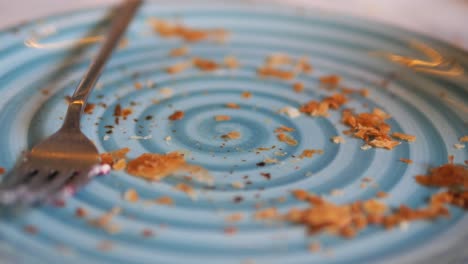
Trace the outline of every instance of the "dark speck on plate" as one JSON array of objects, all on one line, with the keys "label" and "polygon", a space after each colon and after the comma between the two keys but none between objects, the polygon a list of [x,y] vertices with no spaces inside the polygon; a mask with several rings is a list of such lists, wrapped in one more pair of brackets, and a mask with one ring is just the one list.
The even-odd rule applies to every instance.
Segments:
[{"label": "dark speck on plate", "polygon": [[235,203],[239,203],[243,201],[243,197],[241,196],[236,196],[233,198],[233,202]]}]

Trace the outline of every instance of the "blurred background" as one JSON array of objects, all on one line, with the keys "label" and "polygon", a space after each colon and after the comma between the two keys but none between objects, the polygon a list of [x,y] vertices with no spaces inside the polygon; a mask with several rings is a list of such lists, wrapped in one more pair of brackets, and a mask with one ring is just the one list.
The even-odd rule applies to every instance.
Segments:
[{"label": "blurred background", "polygon": [[[285,3],[296,6],[301,6],[323,10],[325,12],[339,12],[368,18],[402,27],[414,31],[426,34],[444,40],[468,51],[468,0],[462,0],[253,0],[249,0],[246,2],[264,2],[268,3],[275,2]],[[0,0],[0,29],[15,24],[28,20],[60,12],[113,4],[121,0]],[[164,0],[155,0],[164,4]],[[231,0],[235,1],[247,1],[245,0]]]}]

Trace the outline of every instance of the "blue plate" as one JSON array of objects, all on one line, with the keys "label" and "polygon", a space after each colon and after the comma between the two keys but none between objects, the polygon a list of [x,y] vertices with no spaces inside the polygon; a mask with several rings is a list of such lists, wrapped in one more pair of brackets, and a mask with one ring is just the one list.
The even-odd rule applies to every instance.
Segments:
[{"label": "blue plate", "polygon": [[[373,197],[379,189],[388,192],[387,204],[394,207],[404,203],[416,208],[425,204],[425,200],[434,190],[417,185],[413,177],[427,172],[428,168],[446,163],[448,155],[454,154],[457,164],[468,159],[468,150],[453,148],[459,137],[467,134],[468,83],[464,71],[468,70],[468,55],[459,49],[433,39],[381,24],[352,17],[299,10],[284,6],[267,6],[217,1],[194,4],[188,2],[143,6],[127,33],[128,43],[114,54],[90,99],[92,103],[105,103],[107,107],[97,106],[93,114],[83,117],[83,130],[96,144],[101,152],[130,146],[130,159],[144,152],[186,151],[190,162],[207,168],[215,178],[214,189],[196,183],[197,201],[172,188],[183,179],[170,177],[154,185],[119,171],[96,179],[60,208],[47,206],[12,215],[4,215],[0,220],[0,263],[269,263],[467,263],[468,219],[461,210],[451,207],[452,217],[431,222],[414,222],[406,229],[369,228],[350,241],[329,235],[307,236],[303,227],[282,223],[262,223],[251,218],[257,203],[278,207],[281,212],[303,205],[289,195],[290,189],[305,188],[338,203]],[[96,27],[107,13],[107,7],[46,18],[0,32],[0,123],[3,129],[0,139],[0,165],[10,170],[22,151],[58,129],[66,107],[64,96],[72,92],[96,50],[97,44],[69,47],[70,42],[87,35],[96,36]],[[361,150],[362,141],[345,136],[345,144],[331,144],[330,137],[342,134],[346,127],[340,123],[340,111],[333,111],[329,118],[312,118],[303,115],[294,119],[276,112],[286,106],[298,107],[306,101],[323,97],[327,92],[319,88],[318,78],[326,74],[339,74],[346,86],[369,89],[370,97],[356,97],[348,104],[359,112],[378,106],[393,115],[390,120],[393,130],[417,135],[417,142],[403,143],[392,151],[379,149]],[[170,76],[163,67],[185,59],[168,56],[169,49],[183,45],[179,39],[164,39],[151,32],[146,20],[151,16],[181,22],[194,27],[227,29],[233,34],[225,45],[203,42],[190,45],[190,54],[220,61],[226,55],[235,55],[242,65],[239,69],[205,73],[192,69]],[[303,94],[292,93],[291,82],[256,78],[256,68],[272,52],[309,57],[314,67],[313,74],[298,77],[306,86]],[[117,205],[123,212],[112,220],[122,228],[119,233],[109,234],[74,216],[77,207],[84,207],[91,217],[97,217]],[[168,195],[174,199],[174,207],[125,202],[121,194],[129,188],[136,188],[142,201]],[[117,103],[125,107],[133,104],[133,113],[107,136],[105,125],[114,125],[113,110]],[[278,142],[273,131],[280,124],[297,129],[292,135],[300,142],[296,147]],[[325,154],[297,162],[291,155],[299,155],[306,148],[323,149]],[[287,152],[286,156],[278,156],[280,163],[259,167],[255,164],[274,155],[275,151]],[[241,131],[243,138],[225,143],[219,136],[231,130]],[[226,214],[241,212],[247,217],[235,224],[225,223]],[[166,118],[176,110],[186,111],[185,119],[170,123]],[[308,244],[318,240],[324,251],[317,253],[308,252]],[[360,188],[364,177],[372,177],[379,187]],[[251,183],[243,189],[232,188],[231,182],[244,181],[245,174]],[[226,122],[214,122],[213,115],[230,115],[232,119]],[[278,149],[257,154],[255,148],[276,145]],[[224,103],[237,102],[242,109],[226,109]],[[35,235],[23,231],[28,224],[38,228]],[[141,235],[142,229],[152,229],[155,235],[146,238]],[[237,234],[226,235],[224,229],[231,226],[237,227]],[[98,249],[104,240],[112,243],[109,251]],[[240,96],[243,91],[250,91],[253,98],[245,99]],[[415,164],[400,163],[399,158],[411,158]],[[164,88],[170,88],[174,94],[167,99]],[[139,91],[133,87],[136,80],[144,85]],[[343,191],[341,196],[329,195],[335,189]],[[271,173],[270,181],[261,176],[260,172]],[[146,139],[130,139],[131,136],[152,136]],[[279,197],[286,197],[286,202],[277,203]]]}]

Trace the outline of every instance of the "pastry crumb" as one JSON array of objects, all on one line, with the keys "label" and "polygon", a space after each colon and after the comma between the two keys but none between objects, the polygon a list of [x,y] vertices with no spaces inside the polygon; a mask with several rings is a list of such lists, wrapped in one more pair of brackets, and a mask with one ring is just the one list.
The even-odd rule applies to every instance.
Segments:
[{"label": "pastry crumb", "polygon": [[228,121],[231,120],[231,117],[227,115],[216,115],[214,118],[216,122]]},{"label": "pastry crumb", "polygon": [[244,183],[243,183],[239,181],[235,181],[237,182],[232,182],[231,185],[233,188],[238,189],[243,189],[245,187]]},{"label": "pastry crumb", "polygon": [[183,183],[179,183],[173,188],[180,191],[181,191],[185,193],[193,200],[195,200],[197,198],[197,194],[194,188],[191,186],[187,184]]},{"label": "pastry crumb", "polygon": [[245,99],[250,99],[252,97],[252,93],[247,91],[243,92],[242,91],[241,97]]},{"label": "pastry crumb", "polygon": [[409,142],[413,142],[416,141],[416,136],[403,133],[395,132],[393,134],[392,132],[392,137],[396,138],[397,139],[404,140]]},{"label": "pastry crumb", "polygon": [[323,150],[319,149],[306,149],[300,154],[299,158],[312,158],[314,154],[318,154],[321,155],[325,152]]},{"label": "pastry crumb", "polygon": [[139,199],[139,195],[135,189],[129,189],[124,193],[123,197],[126,201],[134,203],[138,201]]},{"label": "pastry crumb", "polygon": [[240,109],[240,106],[238,104],[234,103],[227,103],[224,105],[228,108],[233,109]]},{"label": "pastry crumb", "polygon": [[184,71],[191,67],[192,63],[191,61],[182,61],[169,66],[165,68],[165,71],[169,74],[176,74]]},{"label": "pastry crumb", "polygon": [[289,135],[282,133],[278,133],[277,136],[278,140],[287,144],[288,145],[292,146],[296,146],[298,143],[294,138]]},{"label": "pastry crumb", "polygon": [[225,67],[227,67],[229,69],[234,69],[239,67],[239,62],[237,58],[233,56],[225,56],[223,62]]},{"label": "pastry crumb", "polygon": [[279,113],[285,113],[288,117],[295,118],[299,117],[301,114],[299,110],[299,109],[293,107],[287,106],[288,107],[284,107],[279,110]]},{"label": "pastry crumb", "polygon": [[309,244],[308,249],[310,252],[315,252],[313,253],[320,251],[321,247],[320,243],[318,242],[311,242],[313,243]]},{"label": "pastry crumb", "polygon": [[304,88],[304,84],[300,82],[295,82],[297,83],[294,83],[292,87],[293,87],[293,91],[297,93],[299,93],[303,92]]},{"label": "pastry crumb", "polygon": [[268,208],[256,211],[253,216],[255,220],[261,220],[274,219],[280,216],[276,208],[272,207],[270,208]]},{"label": "pastry crumb", "polygon": [[345,143],[345,139],[343,137],[339,136],[333,136],[331,139],[332,142],[336,144],[340,144]]},{"label": "pastry crumb", "polygon": [[198,57],[194,57],[192,61],[194,66],[200,70],[203,71],[214,71],[216,70],[220,67],[215,61]]},{"label": "pastry crumb", "polygon": [[402,158],[401,158],[399,160],[404,163],[411,164],[414,162],[410,159]]},{"label": "pastry crumb", "polygon": [[162,196],[154,200],[154,203],[162,205],[173,205],[174,203],[173,199],[171,197],[167,196]]},{"label": "pastry crumb", "polygon": [[231,131],[226,134],[222,135],[221,138],[225,140],[231,140],[240,139],[241,137],[241,133],[237,131]]},{"label": "pastry crumb", "polygon": [[176,111],[168,117],[169,120],[174,121],[180,120],[183,119],[183,118],[185,114],[183,111]]},{"label": "pastry crumb", "polygon": [[169,56],[173,57],[177,57],[187,55],[189,53],[189,49],[188,46],[180,46],[182,47],[175,48],[171,50],[170,49]]},{"label": "pastry crumb", "polygon": [[237,222],[241,221],[244,217],[244,214],[239,212],[240,213],[233,213],[225,217],[225,221],[228,222]]},{"label": "pastry crumb", "polygon": [[465,144],[463,144],[457,143],[453,145],[455,149],[464,149],[465,148]]}]

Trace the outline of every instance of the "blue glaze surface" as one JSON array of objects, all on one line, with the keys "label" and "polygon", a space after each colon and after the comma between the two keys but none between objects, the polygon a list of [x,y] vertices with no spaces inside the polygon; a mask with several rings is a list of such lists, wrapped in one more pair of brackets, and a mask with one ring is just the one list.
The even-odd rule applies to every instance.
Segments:
[{"label": "blue glaze surface", "polygon": [[[96,179],[60,208],[46,206],[11,216],[1,210],[0,225],[0,263],[238,263],[433,263],[466,263],[468,255],[463,247],[468,241],[468,219],[462,211],[452,207],[452,217],[431,222],[415,222],[406,230],[370,227],[350,241],[325,234],[308,237],[303,228],[284,223],[266,224],[252,219],[256,203],[275,205],[282,213],[293,207],[305,206],[288,195],[291,189],[303,188],[339,203],[374,197],[379,189],[390,194],[385,203],[394,207],[404,203],[416,208],[425,204],[427,197],[435,191],[415,184],[413,176],[427,172],[428,168],[446,163],[448,155],[454,155],[458,164],[468,159],[468,150],[453,148],[459,137],[468,134],[467,121],[468,84],[461,79],[418,73],[369,53],[375,51],[384,51],[424,59],[423,53],[409,46],[409,41],[415,40],[434,48],[447,58],[454,58],[468,72],[468,55],[464,51],[430,38],[377,23],[350,17],[313,11],[300,11],[284,6],[270,6],[222,1],[198,3],[145,4],[127,33],[128,45],[114,54],[90,99],[92,103],[105,103],[108,107],[97,106],[92,115],[84,115],[82,128],[102,152],[129,146],[131,159],[144,152],[187,151],[189,162],[209,169],[215,178],[214,189],[199,183],[193,185],[199,193],[196,201],[172,188],[183,179],[170,177],[158,183],[148,183],[120,172]],[[67,107],[63,96],[71,94],[96,50],[96,45],[87,46],[78,54],[72,54],[70,48],[38,49],[25,46],[24,41],[54,26],[57,32],[41,40],[46,43],[79,38],[91,30],[106,13],[105,8],[51,17],[0,32],[0,123],[3,129],[0,139],[0,166],[11,169],[20,153],[57,129]],[[323,98],[328,93],[319,87],[318,77],[327,74],[340,74],[346,86],[357,88],[367,87],[371,93],[367,99],[355,95],[348,105],[359,112],[378,107],[390,112],[392,130],[417,135],[417,142],[403,143],[392,151],[379,149],[361,150],[362,141],[344,135],[346,142],[338,145],[330,142],[330,137],[342,134],[346,127],[340,123],[341,113],[332,111],[329,118],[312,118],[303,115],[294,119],[278,114],[278,110],[286,106],[298,107],[309,100]],[[163,67],[187,59],[168,57],[169,50],[184,44],[178,39],[163,39],[152,33],[145,21],[150,17],[179,20],[193,27],[222,27],[233,33],[225,45],[202,42],[190,45],[190,55],[221,60],[227,55],[235,55],[242,65],[239,69],[205,73],[192,69],[176,75],[167,75]],[[304,93],[292,93],[291,82],[257,78],[256,69],[271,52],[282,52],[295,56],[308,56],[314,68],[313,74],[298,77],[306,86]],[[123,212],[112,220],[121,227],[121,232],[111,235],[73,216],[77,207],[87,208],[91,217],[98,216],[116,206],[121,207]],[[176,205],[170,207],[126,202],[120,197],[127,188],[136,188],[142,200],[171,195]],[[114,125],[113,109],[117,103],[127,107],[134,101],[132,116],[120,122],[106,140],[106,125]],[[296,128],[291,135],[300,143],[293,147],[277,141],[274,130],[280,125]],[[317,241],[333,254],[311,254],[307,248],[311,241]],[[324,150],[324,154],[298,161],[294,157],[311,148]],[[246,217],[237,224],[225,223],[225,215],[242,211]],[[226,142],[219,137],[232,130],[241,131],[241,139]],[[166,118],[176,110],[185,110],[185,118],[174,123]],[[364,177],[372,177],[379,188],[359,188]],[[243,189],[234,189],[230,183],[243,180],[246,174],[250,183]],[[103,240],[112,241],[111,251],[99,251],[96,246]],[[268,157],[278,159],[279,163],[259,167],[255,164]],[[24,225],[36,225],[40,231],[34,236],[23,232]],[[145,227],[155,231],[155,237],[143,238],[140,233]],[[230,115],[232,120],[224,122],[214,122],[214,115]],[[228,225],[238,228],[236,235],[228,236],[223,231]],[[227,102],[236,102],[242,107],[237,110],[224,107]],[[170,98],[165,98],[161,90],[168,87],[174,92]],[[256,148],[272,146],[276,149],[256,154]],[[415,162],[409,166],[400,162],[398,158],[409,158]],[[343,196],[333,196],[329,193],[337,188],[343,191]],[[243,91],[252,92],[252,98],[244,99],[240,96]],[[133,88],[135,80],[145,85],[140,91]],[[129,137],[149,135],[150,139],[136,140]],[[397,75],[384,86],[381,82],[393,74]],[[243,202],[232,203],[235,196],[243,196]],[[272,174],[270,181],[261,176],[260,172]],[[280,197],[287,197],[284,203],[273,202]],[[276,151],[287,152],[286,156],[275,156]],[[444,92],[451,102],[442,98],[439,92]],[[148,81],[157,85],[153,88],[147,86]]]}]

